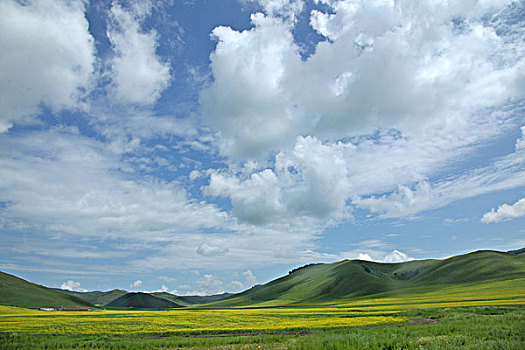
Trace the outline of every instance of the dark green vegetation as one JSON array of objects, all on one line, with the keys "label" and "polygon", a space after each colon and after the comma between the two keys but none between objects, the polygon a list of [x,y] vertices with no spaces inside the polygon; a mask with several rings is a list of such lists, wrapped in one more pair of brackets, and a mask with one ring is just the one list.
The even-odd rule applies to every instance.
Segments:
[{"label": "dark green vegetation", "polygon": [[314,303],[382,294],[382,296],[414,294],[435,290],[464,283],[486,283],[490,281],[525,279],[525,254],[521,254],[490,251],[478,251],[442,260],[423,260],[394,264],[379,263],[356,260],[346,260],[331,264],[315,264],[295,270],[288,275],[275,280],[267,284],[254,287],[225,300],[211,304],[218,307],[258,305],[285,305],[299,303]]},{"label": "dark green vegetation", "polygon": [[121,335],[107,336],[80,336],[5,334],[0,334],[0,349],[76,349],[80,348],[99,349],[175,349],[180,348],[203,349],[211,348],[218,349],[334,349],[452,349],[456,348],[467,349],[525,349],[525,306],[484,307],[470,307],[415,310],[398,314],[409,318],[439,320],[440,322],[428,324],[396,325],[364,326],[321,331],[313,334],[301,335],[287,335],[283,334],[224,337],[197,338],[176,336],[164,337],[137,337]]},{"label": "dark green vegetation", "polygon": [[181,306],[173,302],[166,299],[156,297],[152,295],[145,293],[128,293],[112,301],[106,305],[107,308],[128,309],[128,308],[135,309],[160,309],[177,308]]},{"label": "dark green vegetation", "polygon": [[1,272],[0,273],[0,305],[14,305],[26,308],[53,307],[92,307],[93,305],[85,300],[74,296],[65,294],[52,289],[31,283],[17,277]]}]

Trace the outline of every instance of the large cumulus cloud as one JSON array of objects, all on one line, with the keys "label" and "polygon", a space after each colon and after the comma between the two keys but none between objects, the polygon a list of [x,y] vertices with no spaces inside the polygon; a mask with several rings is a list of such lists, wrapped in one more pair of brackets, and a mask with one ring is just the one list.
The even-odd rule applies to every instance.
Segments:
[{"label": "large cumulus cloud", "polygon": [[4,132],[12,126],[14,122],[27,120],[39,113],[41,104],[55,111],[66,109],[77,109],[85,106],[85,98],[93,87],[95,56],[94,40],[88,29],[89,24],[84,15],[85,5],[84,1],[69,1],[65,2],[48,0],[40,1],[26,1],[22,2],[8,0],[0,2],[0,84],[0,132]]},{"label": "large cumulus cloud", "polygon": [[[511,56],[510,48],[522,45],[500,30],[505,13],[505,4],[471,6],[458,3],[413,2],[367,1],[325,1],[336,13],[330,14],[314,10],[311,15],[311,27],[328,39],[319,43],[313,56],[301,61],[298,45],[294,41],[290,27],[277,18],[260,14],[252,15],[253,29],[240,32],[227,27],[217,27],[212,34],[219,42],[211,57],[214,82],[201,96],[205,118],[222,133],[221,148],[226,155],[245,158],[263,156],[293,142],[296,136],[306,134],[332,140],[389,127],[404,129],[427,122],[464,123],[468,117],[484,108],[497,105],[523,96],[524,64],[522,57]],[[492,22],[485,19],[491,16],[497,18]]]},{"label": "large cumulus cloud", "polygon": [[[310,27],[326,39],[318,43],[312,56],[302,58],[291,26],[276,13],[252,14],[253,29],[240,31],[227,27],[217,27],[212,33],[218,44],[210,58],[214,81],[200,94],[204,118],[218,131],[217,145],[227,158],[250,164],[254,161],[259,165],[239,172],[234,168],[212,173],[206,195],[230,197],[236,215],[243,220],[258,222],[303,216],[326,219],[348,217],[347,205],[350,201],[373,212],[401,216],[447,204],[456,199],[470,196],[467,190],[475,183],[489,183],[492,190],[522,185],[519,166],[507,167],[501,166],[519,159],[518,153],[452,179],[437,181],[431,178],[444,167],[471,153],[480,145],[500,136],[507,130],[518,126],[522,100],[525,95],[525,73],[523,17],[518,16],[524,4],[507,1],[436,2],[432,1],[316,1],[331,11],[313,10],[310,14]],[[494,175],[480,179],[480,172]],[[377,206],[379,197],[384,203],[381,209]],[[301,149],[309,150],[300,157]],[[450,188],[459,189],[453,195]]]}]

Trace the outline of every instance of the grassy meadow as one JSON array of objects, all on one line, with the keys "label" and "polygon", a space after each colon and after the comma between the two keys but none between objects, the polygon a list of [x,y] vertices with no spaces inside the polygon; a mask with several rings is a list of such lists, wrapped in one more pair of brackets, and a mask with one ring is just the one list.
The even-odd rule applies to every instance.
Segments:
[{"label": "grassy meadow", "polygon": [[413,349],[439,348],[525,349],[525,281],[520,279],[446,288],[441,290],[406,292],[402,295],[378,295],[374,297],[341,300],[337,302],[274,307],[234,308],[188,308],[159,311],[131,311],[97,310],[89,312],[50,312],[0,306],[0,349],[52,349],[59,348],[150,349],[205,348],[228,349]]},{"label": "grassy meadow", "polygon": [[[489,251],[480,251],[443,260],[414,261],[400,264],[383,264],[356,260],[327,264],[308,265],[291,271],[285,276],[235,295],[200,297],[181,297],[165,293],[129,293],[117,290],[107,292],[65,293],[36,285],[7,274],[0,275],[0,341],[0,349],[302,349],[525,349],[525,254],[513,254]],[[86,303],[91,305],[105,302],[104,306],[88,312],[41,311],[28,308]]]}]

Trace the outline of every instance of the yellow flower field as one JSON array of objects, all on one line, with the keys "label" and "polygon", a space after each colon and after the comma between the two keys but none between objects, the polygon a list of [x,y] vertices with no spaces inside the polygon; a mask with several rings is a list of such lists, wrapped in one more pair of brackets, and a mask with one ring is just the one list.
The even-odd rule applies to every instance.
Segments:
[{"label": "yellow flower field", "polygon": [[51,312],[31,310],[23,311],[16,308],[0,306],[0,332],[14,332],[48,334],[147,334],[190,333],[232,331],[240,332],[257,331],[279,331],[295,329],[312,329],[369,325],[382,323],[403,322],[406,318],[378,315],[376,311],[365,315],[360,312],[355,312],[339,308],[303,308],[207,310],[134,311],[103,311],[81,312]]},{"label": "yellow flower field", "polygon": [[10,332],[40,334],[173,334],[213,333],[228,332],[277,332],[281,331],[345,327],[404,322],[408,320],[395,314],[408,310],[427,308],[502,305],[525,305],[525,296],[518,293],[510,294],[503,297],[481,300],[474,300],[456,295],[456,300],[446,300],[446,296],[428,295],[415,298],[383,298],[349,301],[336,305],[324,305],[295,307],[232,309],[176,309],[164,311],[101,311],[79,312],[31,310],[5,306],[0,306],[0,332]]},{"label": "yellow flower field", "polygon": [[309,330],[406,322],[407,318],[399,315],[406,311],[417,309],[486,306],[525,305],[525,294],[523,288],[503,281],[494,283],[486,288],[448,288],[443,290],[396,297],[388,296],[372,298],[358,298],[350,300],[312,305],[258,308],[204,309],[195,308],[175,309],[163,311],[116,311],[102,310],[86,312],[42,311],[0,306],[0,333],[49,334],[73,335],[78,334],[115,334],[126,335],[143,334],[147,335],[212,333],[280,332],[290,330]]}]

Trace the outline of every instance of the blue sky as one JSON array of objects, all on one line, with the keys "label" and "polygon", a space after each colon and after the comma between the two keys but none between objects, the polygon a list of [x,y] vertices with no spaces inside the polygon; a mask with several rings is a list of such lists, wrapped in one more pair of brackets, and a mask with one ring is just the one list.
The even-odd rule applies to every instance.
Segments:
[{"label": "blue sky", "polygon": [[511,250],[525,246],[525,2],[497,0],[429,1],[350,0],[106,1],[22,1],[0,1],[0,145],[0,270],[46,285],[75,290],[162,290],[180,294],[237,292],[285,274],[289,269],[307,263],[357,259],[393,262],[427,258],[442,258],[479,249]]}]

